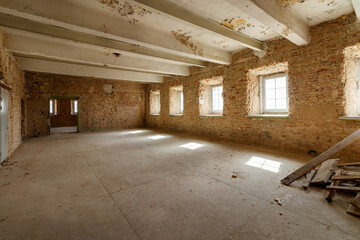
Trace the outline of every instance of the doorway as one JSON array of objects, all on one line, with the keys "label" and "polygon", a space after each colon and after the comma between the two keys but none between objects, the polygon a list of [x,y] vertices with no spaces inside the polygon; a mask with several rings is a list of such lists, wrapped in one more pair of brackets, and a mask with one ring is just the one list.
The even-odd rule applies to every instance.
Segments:
[{"label": "doorway", "polygon": [[0,163],[2,163],[8,156],[8,92],[6,89],[0,88],[0,139]]},{"label": "doorway", "polygon": [[49,115],[50,123],[50,134],[67,133],[74,133],[79,132],[79,98],[77,97],[58,96],[54,96],[49,99],[49,109],[50,117]]}]

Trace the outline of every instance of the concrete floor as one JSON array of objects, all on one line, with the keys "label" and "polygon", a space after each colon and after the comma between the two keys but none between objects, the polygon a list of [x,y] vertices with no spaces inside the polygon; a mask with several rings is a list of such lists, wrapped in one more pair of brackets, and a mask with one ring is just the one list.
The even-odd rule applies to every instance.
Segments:
[{"label": "concrete floor", "polygon": [[66,133],[76,133],[77,131],[77,126],[72,126],[70,127],[63,127],[51,128],[50,131],[51,134]]},{"label": "concrete floor", "polygon": [[[301,189],[301,180],[288,187],[280,185],[280,179],[305,162],[311,160],[310,156],[224,142],[186,135],[168,133],[151,130],[137,129],[123,131],[91,133],[60,134],[26,140],[7,163],[0,170],[0,239],[127,239],[308,239],[359,239],[360,231],[360,219],[347,214],[345,210],[353,196],[337,194],[330,205],[324,200],[324,189],[313,188],[306,192]],[[281,207],[273,200],[278,197],[282,202]]]}]

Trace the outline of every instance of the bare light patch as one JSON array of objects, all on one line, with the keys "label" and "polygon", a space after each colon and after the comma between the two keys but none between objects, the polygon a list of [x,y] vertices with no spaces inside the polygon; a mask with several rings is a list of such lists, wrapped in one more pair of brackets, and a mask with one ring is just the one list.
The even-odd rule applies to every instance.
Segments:
[{"label": "bare light patch", "polygon": [[254,156],[245,164],[254,167],[260,168],[262,169],[276,173],[279,171],[281,164],[280,162],[267,159],[259,157]]},{"label": "bare light patch", "polygon": [[156,136],[147,137],[154,140],[163,139],[161,138],[166,138],[166,136],[162,135],[154,135]]},{"label": "bare light patch", "polygon": [[192,150],[198,149],[199,148],[203,146],[203,144],[193,143],[195,142],[189,142],[189,143],[182,145],[179,147],[186,148]]},{"label": "bare light patch", "polygon": [[171,31],[172,34],[176,39],[178,41],[182,44],[190,48],[193,53],[198,55],[203,56],[203,49],[202,49],[195,44],[189,39],[193,38],[189,35],[189,32],[182,32],[182,30],[177,30],[179,31]]}]

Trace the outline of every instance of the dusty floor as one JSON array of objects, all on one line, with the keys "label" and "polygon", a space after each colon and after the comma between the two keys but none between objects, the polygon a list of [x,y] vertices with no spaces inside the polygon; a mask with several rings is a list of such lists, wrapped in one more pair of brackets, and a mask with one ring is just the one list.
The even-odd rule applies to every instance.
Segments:
[{"label": "dusty floor", "polygon": [[[289,187],[281,186],[280,179],[304,162],[311,160],[309,156],[223,142],[185,135],[141,129],[114,132],[59,134],[45,137],[29,139],[24,142],[11,159],[0,170],[0,239],[155,239],[358,239],[360,232],[360,219],[344,213],[352,196],[336,194],[333,203],[329,204],[324,200],[324,190],[313,187],[305,193],[300,187],[302,182],[297,182]],[[281,206],[274,202],[275,197],[282,200]]]},{"label": "dusty floor", "polygon": [[50,131],[51,134],[64,133],[76,133],[77,131],[77,126],[73,126],[71,127],[63,127],[51,128]]}]

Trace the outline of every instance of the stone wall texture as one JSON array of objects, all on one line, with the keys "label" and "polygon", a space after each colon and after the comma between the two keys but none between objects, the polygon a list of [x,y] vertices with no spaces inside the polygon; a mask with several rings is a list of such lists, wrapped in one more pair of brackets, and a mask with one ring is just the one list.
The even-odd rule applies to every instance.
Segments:
[{"label": "stone wall texture", "polygon": [[[22,140],[22,128],[24,132],[26,126],[22,125],[22,99],[24,99],[24,87],[25,81],[23,73],[20,69],[18,65],[17,59],[9,52],[4,49],[4,34],[0,29],[0,79],[13,90],[9,90],[8,115],[8,143],[9,147],[8,151],[10,156],[13,154],[17,147],[21,144]],[[23,116],[25,113],[23,111]]]},{"label": "stone wall texture", "polygon": [[81,77],[74,77],[61,75],[34,73],[27,72],[25,75],[26,81],[26,92],[27,96],[26,103],[28,115],[27,122],[27,137],[41,136],[49,134],[49,97],[55,96],[79,97],[79,124],[80,132],[88,131],[118,129],[140,127],[144,126],[145,106],[145,87],[143,84],[109,80],[97,79]]},{"label": "stone wall texture", "polygon": [[[150,91],[160,90],[161,98],[161,112],[159,116],[150,116],[149,111],[149,104],[147,104],[146,126],[174,131],[187,132],[236,141],[247,144],[256,144],[286,150],[305,151],[314,150],[321,153],[354,131],[360,128],[360,122],[340,120],[339,117],[354,113],[354,101],[353,69],[349,69],[353,64],[348,64],[349,56],[355,54],[348,49],[360,50],[360,25],[354,14],[326,22],[311,28],[311,43],[305,46],[297,46],[285,39],[281,39],[267,42],[267,54],[261,58],[256,57],[251,50],[244,50],[234,54],[232,64],[228,66],[210,65],[206,68],[194,68],[190,77],[167,78],[163,84],[152,84],[148,86],[146,92],[148,96]],[[252,74],[256,69],[287,64],[289,101],[289,119],[267,119],[249,118],[245,116],[254,111],[254,102],[258,101],[256,96],[258,87],[254,85]],[[224,97],[224,107],[223,116],[199,116],[199,87],[202,80],[223,77]],[[184,114],[180,116],[169,116],[169,88],[183,84],[184,94]],[[339,155],[345,160],[360,160],[360,140],[345,148]]]}]

